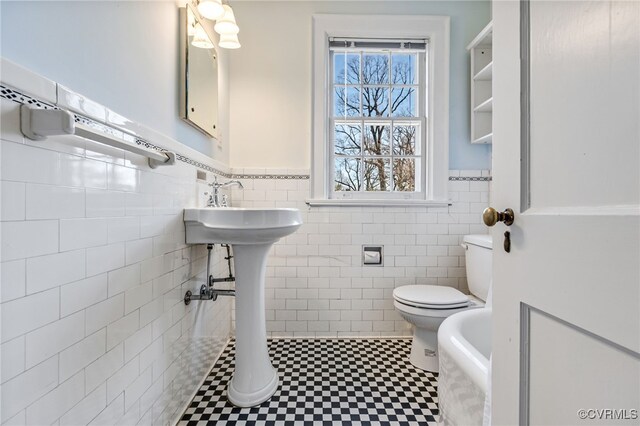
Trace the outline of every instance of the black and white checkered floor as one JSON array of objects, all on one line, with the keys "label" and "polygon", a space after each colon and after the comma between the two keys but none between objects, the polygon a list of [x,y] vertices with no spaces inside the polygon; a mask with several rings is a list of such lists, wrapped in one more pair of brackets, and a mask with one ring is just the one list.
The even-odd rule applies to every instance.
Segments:
[{"label": "black and white checkered floor", "polygon": [[435,424],[438,415],[437,398],[437,375],[414,368],[409,362],[411,339],[269,339],[269,354],[274,367],[278,370],[280,386],[271,399],[258,406],[249,408],[236,408],[227,401],[226,390],[234,370],[234,342],[230,342],[179,422],[180,426],[223,424],[295,425],[302,424],[392,424],[396,425]]}]

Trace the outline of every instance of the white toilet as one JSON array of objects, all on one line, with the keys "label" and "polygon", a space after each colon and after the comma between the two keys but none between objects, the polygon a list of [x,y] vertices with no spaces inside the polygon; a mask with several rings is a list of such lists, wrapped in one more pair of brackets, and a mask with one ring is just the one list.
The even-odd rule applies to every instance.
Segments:
[{"label": "white toilet", "polygon": [[466,295],[452,287],[427,285],[409,285],[396,288],[393,293],[395,307],[403,318],[414,326],[414,331],[410,361],[415,367],[425,370],[435,372],[439,370],[437,335],[440,324],[448,317],[456,313],[475,308],[484,307],[489,295],[492,275],[491,267],[492,261],[492,235],[469,235],[464,237],[462,245],[465,249],[467,279],[470,295]]}]

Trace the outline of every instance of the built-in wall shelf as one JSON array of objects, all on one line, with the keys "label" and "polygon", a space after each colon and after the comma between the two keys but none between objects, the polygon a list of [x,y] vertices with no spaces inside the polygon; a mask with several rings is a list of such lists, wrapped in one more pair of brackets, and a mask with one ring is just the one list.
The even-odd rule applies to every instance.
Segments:
[{"label": "built-in wall shelf", "polygon": [[494,99],[490,98],[482,102],[473,109],[474,114],[475,113],[480,112],[492,112],[492,102],[493,100]]},{"label": "built-in wall shelf", "polygon": [[492,141],[492,133],[488,133],[490,134],[485,135],[474,140],[473,139],[472,143],[482,144],[480,143],[491,143]]},{"label": "built-in wall shelf", "polygon": [[491,81],[492,79],[492,62],[490,62],[476,74],[473,76],[473,80],[476,81]]},{"label": "built-in wall shelf", "polygon": [[492,137],[492,23],[490,22],[474,39],[467,48],[469,50],[471,59],[471,91],[470,95],[471,99],[471,143],[492,143]]}]

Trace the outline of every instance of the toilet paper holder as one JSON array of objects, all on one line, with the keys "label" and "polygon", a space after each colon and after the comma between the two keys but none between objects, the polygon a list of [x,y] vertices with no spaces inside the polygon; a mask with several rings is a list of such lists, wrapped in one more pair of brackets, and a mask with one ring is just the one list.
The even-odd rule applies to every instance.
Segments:
[{"label": "toilet paper holder", "polygon": [[362,253],[362,264],[365,266],[383,266],[383,246],[363,246]]}]

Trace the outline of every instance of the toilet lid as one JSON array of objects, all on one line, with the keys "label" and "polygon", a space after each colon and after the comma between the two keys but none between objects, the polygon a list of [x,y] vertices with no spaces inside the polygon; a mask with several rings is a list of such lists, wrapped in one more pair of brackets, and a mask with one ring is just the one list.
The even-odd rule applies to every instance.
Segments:
[{"label": "toilet lid", "polygon": [[393,292],[394,298],[402,303],[420,307],[441,309],[448,308],[466,307],[469,303],[469,297],[458,290],[454,288],[445,286],[421,285],[409,285],[396,288]]}]

